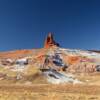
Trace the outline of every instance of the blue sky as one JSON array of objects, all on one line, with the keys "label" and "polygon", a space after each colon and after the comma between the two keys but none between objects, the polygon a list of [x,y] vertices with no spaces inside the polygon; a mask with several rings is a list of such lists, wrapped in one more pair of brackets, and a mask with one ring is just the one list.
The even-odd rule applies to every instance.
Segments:
[{"label": "blue sky", "polygon": [[55,40],[60,43],[61,46],[65,48],[92,49],[100,49],[100,44],[99,46],[100,40],[100,1],[98,0],[0,0],[0,51],[5,51],[19,49],[24,49],[39,48],[43,47],[45,36],[46,36],[48,32],[53,32],[55,37]]}]

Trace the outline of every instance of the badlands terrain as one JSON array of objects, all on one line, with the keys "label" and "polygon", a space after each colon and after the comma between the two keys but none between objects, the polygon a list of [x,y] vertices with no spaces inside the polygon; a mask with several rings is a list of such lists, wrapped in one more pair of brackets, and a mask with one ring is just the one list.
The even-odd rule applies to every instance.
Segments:
[{"label": "badlands terrain", "polygon": [[55,42],[53,35],[49,33],[45,40],[44,47],[39,49],[19,50],[4,52],[0,52],[0,100],[100,100],[100,55],[99,51],[88,50],[70,49],[61,48],[59,43]]}]

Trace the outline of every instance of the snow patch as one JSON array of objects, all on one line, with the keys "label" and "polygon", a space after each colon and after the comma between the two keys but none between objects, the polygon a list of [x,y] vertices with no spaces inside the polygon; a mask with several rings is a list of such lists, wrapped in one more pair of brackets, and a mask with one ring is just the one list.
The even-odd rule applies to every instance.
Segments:
[{"label": "snow patch", "polygon": [[69,83],[78,84],[82,84],[82,82],[77,79],[75,79],[75,76],[71,74],[66,74],[62,72],[58,72],[54,70],[48,70],[44,72],[43,72],[46,77],[47,77],[47,81],[50,83],[55,84],[60,84]]}]

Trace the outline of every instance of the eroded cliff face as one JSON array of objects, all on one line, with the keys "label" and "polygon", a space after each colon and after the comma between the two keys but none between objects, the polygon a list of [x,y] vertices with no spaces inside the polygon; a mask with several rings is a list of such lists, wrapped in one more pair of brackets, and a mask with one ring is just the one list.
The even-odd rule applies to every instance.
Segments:
[{"label": "eroded cliff face", "polygon": [[59,44],[55,42],[54,38],[52,33],[50,33],[52,32],[48,33],[48,35],[45,40],[44,47],[45,48],[49,48],[55,46],[59,46]]}]

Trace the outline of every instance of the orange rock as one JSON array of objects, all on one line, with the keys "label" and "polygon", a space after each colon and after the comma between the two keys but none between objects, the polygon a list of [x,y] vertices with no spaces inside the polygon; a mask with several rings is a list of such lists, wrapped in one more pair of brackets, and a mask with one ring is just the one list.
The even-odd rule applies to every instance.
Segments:
[{"label": "orange rock", "polygon": [[33,53],[34,52],[30,49],[31,50],[18,50],[6,52],[1,52],[0,54],[0,58],[1,58],[4,59],[2,58],[7,59],[7,58],[14,59],[21,58],[28,55],[32,55]]},{"label": "orange rock", "polygon": [[47,48],[54,46],[59,46],[59,44],[54,41],[53,34],[50,32],[46,38],[45,41],[44,47]]},{"label": "orange rock", "polygon": [[68,59],[68,63],[70,64],[74,64],[79,62],[80,61],[80,57],[76,56],[69,56]]}]

